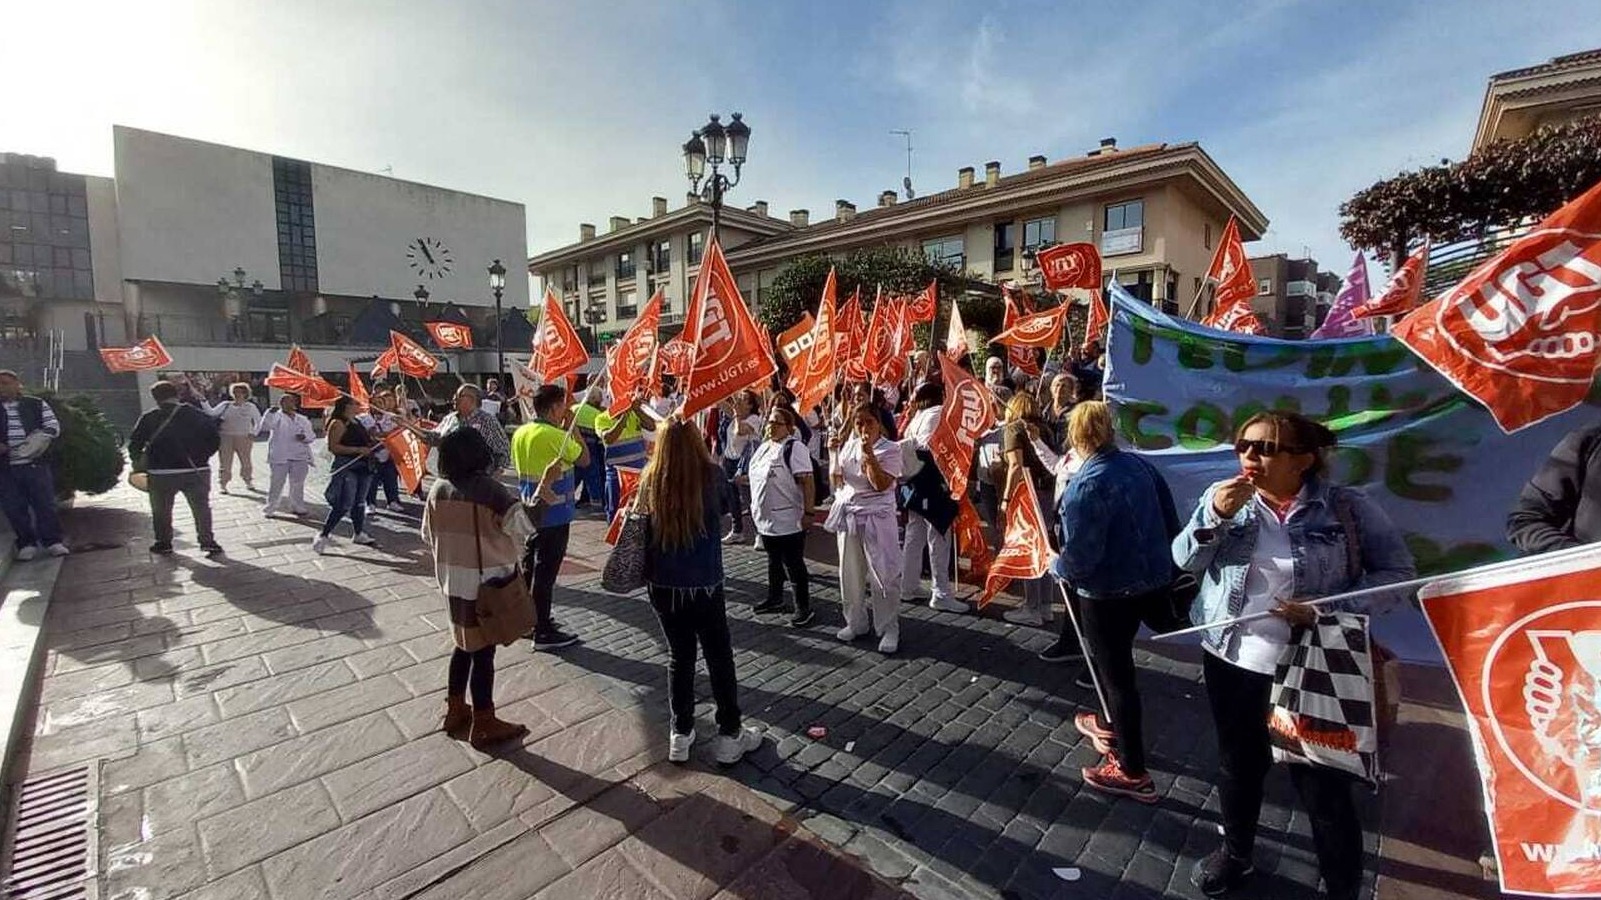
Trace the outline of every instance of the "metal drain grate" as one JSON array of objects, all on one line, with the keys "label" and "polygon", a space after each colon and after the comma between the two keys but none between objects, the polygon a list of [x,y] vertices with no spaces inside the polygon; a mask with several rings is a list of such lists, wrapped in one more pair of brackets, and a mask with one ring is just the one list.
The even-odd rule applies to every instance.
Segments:
[{"label": "metal drain grate", "polygon": [[6,877],[0,888],[0,896],[10,900],[95,900],[98,894],[90,865],[97,852],[93,825],[98,799],[98,781],[92,768],[79,768],[42,775],[23,782],[16,788],[13,818],[7,833],[8,858],[0,870]]}]

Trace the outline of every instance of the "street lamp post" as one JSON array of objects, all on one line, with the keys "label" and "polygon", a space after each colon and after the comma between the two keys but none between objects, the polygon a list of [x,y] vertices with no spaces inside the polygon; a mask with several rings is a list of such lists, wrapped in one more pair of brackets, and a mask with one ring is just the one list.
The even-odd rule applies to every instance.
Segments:
[{"label": "street lamp post", "polygon": [[496,258],[488,268],[491,289],[494,297],[496,318],[495,327],[495,342],[497,362],[496,376],[497,380],[504,376],[505,368],[503,354],[502,330],[503,326],[502,299],[505,283],[506,269],[500,259]]},{"label": "street lamp post", "polygon": [[[719,236],[720,216],[724,192],[738,184],[742,166],[745,162],[751,129],[744,123],[741,113],[736,112],[727,126],[721,124],[719,115],[711,114],[707,124],[691,134],[691,138],[682,146],[687,174],[692,186],[692,191],[699,194],[712,208],[712,236],[715,241]],[[730,179],[719,170],[725,162],[732,166],[734,178]],[[708,163],[712,169],[708,176],[706,170]]]},{"label": "street lamp post", "polygon": [[[232,283],[227,277],[219,278],[217,285],[219,293],[224,302],[224,314],[229,320],[231,339],[246,340],[243,322],[245,318],[245,305],[242,295],[247,287],[246,283],[247,273],[242,267],[235,267]],[[252,296],[258,298],[263,295],[264,287],[260,280],[256,279],[248,286]]]}]

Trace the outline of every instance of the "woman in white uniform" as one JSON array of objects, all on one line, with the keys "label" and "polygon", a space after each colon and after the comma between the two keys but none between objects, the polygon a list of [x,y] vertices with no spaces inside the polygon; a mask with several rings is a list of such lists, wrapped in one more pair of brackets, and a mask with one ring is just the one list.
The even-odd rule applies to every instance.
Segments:
[{"label": "woman in white uniform", "polygon": [[[876,628],[881,653],[894,654],[899,648],[898,610],[901,592],[901,549],[898,535],[894,489],[902,468],[901,447],[884,437],[879,412],[870,404],[859,404],[852,413],[852,434],[838,448],[832,464],[831,477],[836,495],[824,528],[837,535],[845,625],[838,633],[839,639],[850,642]],[[865,594],[870,583],[873,595],[871,622]]]}]

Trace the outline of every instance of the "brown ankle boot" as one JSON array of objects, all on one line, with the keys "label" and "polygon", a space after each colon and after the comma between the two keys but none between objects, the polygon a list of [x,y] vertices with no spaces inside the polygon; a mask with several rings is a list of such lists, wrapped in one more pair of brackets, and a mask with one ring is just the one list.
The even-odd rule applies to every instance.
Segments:
[{"label": "brown ankle boot", "polygon": [[481,749],[491,745],[522,736],[528,733],[527,726],[503,721],[495,717],[493,707],[474,707],[471,714],[471,730],[469,740],[473,747]]},{"label": "brown ankle boot", "polygon": [[463,739],[467,736],[472,720],[472,711],[462,696],[447,696],[445,709],[442,720],[441,730],[452,737],[458,739]]}]

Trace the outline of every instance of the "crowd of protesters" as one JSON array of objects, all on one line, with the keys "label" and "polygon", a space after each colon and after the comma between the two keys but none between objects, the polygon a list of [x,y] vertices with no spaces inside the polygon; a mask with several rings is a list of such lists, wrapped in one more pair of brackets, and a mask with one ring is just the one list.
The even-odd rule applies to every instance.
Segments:
[{"label": "crowd of protesters", "polygon": [[[437,453],[422,529],[452,616],[454,641],[442,729],[484,747],[527,731],[494,716],[494,644],[482,636],[473,606],[480,589],[518,575],[533,609],[532,647],[551,652],[579,641],[554,619],[554,590],[579,507],[600,505],[609,519],[620,510],[624,480],[640,482],[630,511],[646,516],[647,593],[669,648],[669,759],[684,762],[694,742],[694,679],[698,656],[705,659],[716,707],[715,759],[729,765],[760,744],[762,734],[742,721],[724,590],[724,546],[753,542],[768,558],[768,589],[754,613],[788,613],[791,627],[808,628],[815,619],[806,554],[808,533],[819,527],[831,535],[838,555],[843,642],[873,634],[883,655],[900,651],[903,599],[955,616],[974,612],[958,595],[953,532],[959,506],[930,452],[946,390],[929,356],[918,354],[906,383],[889,387],[847,382],[816,409],[797,409],[789,392],[744,390],[693,420],[674,414],[682,399],[670,377],[613,413],[604,388],[540,386],[527,404],[528,420],[508,436],[500,394],[463,383],[438,426],[418,421],[394,388],[378,386],[365,413],[344,396],[324,414],[329,466],[328,513],[312,548],[326,553],[338,525],[348,517],[356,544],[374,544],[364,514],[382,492],[390,510],[402,506],[382,436],[408,428]],[[994,550],[1006,530],[1004,501],[1024,479],[1032,486],[1055,559],[1049,574],[1014,585],[1017,602],[1003,617],[1020,626],[1051,627],[1060,637],[1039,655],[1049,663],[1084,659],[1097,710],[1078,714],[1074,724],[1102,756],[1081,775],[1092,788],[1153,804],[1159,798],[1148,769],[1133,641],[1140,628],[1220,624],[1204,633],[1203,669],[1219,751],[1222,842],[1191,874],[1206,895],[1224,894],[1249,876],[1265,775],[1272,761],[1266,721],[1274,666],[1294,632],[1317,618],[1305,600],[1410,579],[1414,564],[1396,528],[1371,499],[1329,481],[1323,461],[1336,436],[1296,413],[1266,412],[1250,418],[1235,435],[1239,474],[1208,488],[1193,511],[1179,510],[1157,465],[1117,444],[1110,410],[1099,398],[1100,366],[1087,357],[1028,376],[991,357],[982,370],[999,422],[976,446],[969,488]],[[209,457],[221,447],[224,490],[234,463],[251,491],[253,437],[266,434],[270,477],[265,512],[309,513],[303,493],[316,433],[291,394],[262,416],[242,383],[224,403],[185,400],[180,385],[162,380],[151,392],[158,405],[136,425],[128,445],[149,482],[158,553],[172,552],[171,501],[182,493],[190,502],[203,550],[221,552],[209,530]],[[1294,766],[1291,779],[1309,817],[1327,895],[1353,898],[1361,881],[1362,837],[1347,777],[1321,766]],[[496,477],[513,472],[521,491],[504,488]],[[1225,624],[1259,610],[1273,615],[1242,624]]]}]

